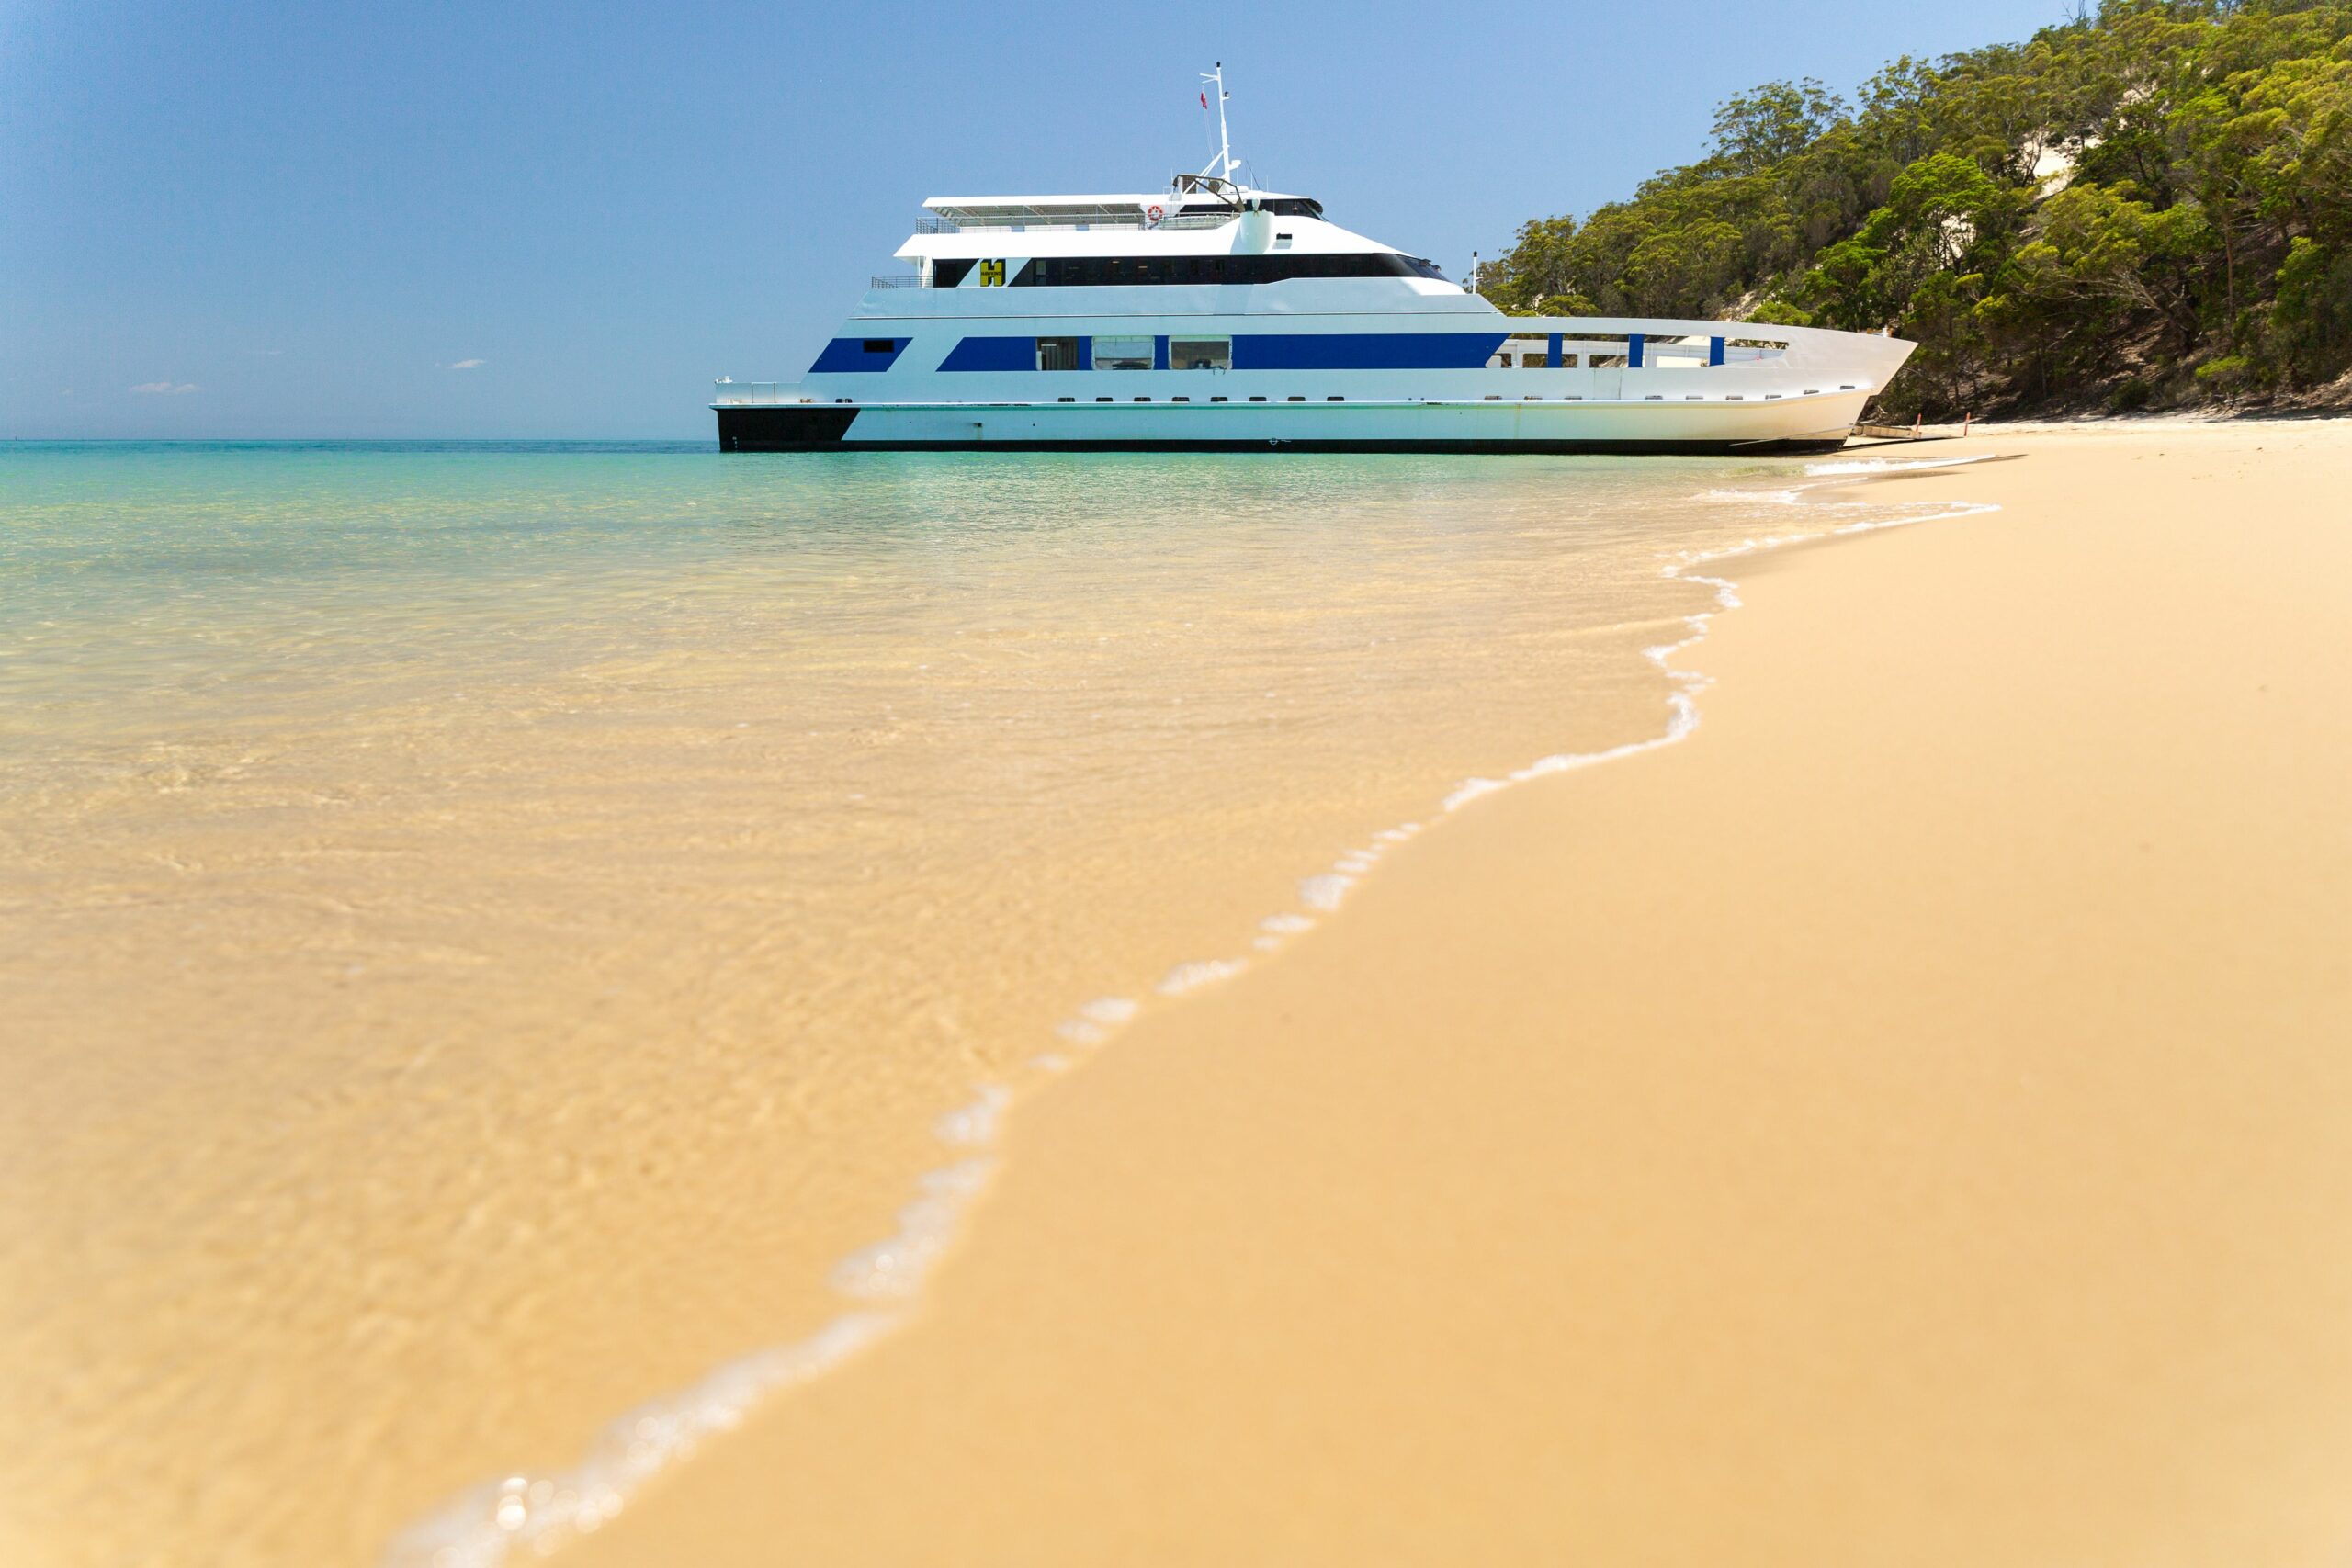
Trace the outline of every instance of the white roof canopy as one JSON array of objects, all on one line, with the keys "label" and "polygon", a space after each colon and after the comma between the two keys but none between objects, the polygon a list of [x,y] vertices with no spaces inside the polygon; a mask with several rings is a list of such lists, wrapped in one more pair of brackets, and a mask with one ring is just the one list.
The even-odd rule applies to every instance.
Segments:
[{"label": "white roof canopy", "polygon": [[[1131,219],[1146,205],[1160,202],[1173,210],[1182,207],[1212,208],[1224,205],[1208,192],[1177,194],[1163,190],[1150,193],[1119,194],[965,197],[936,197],[925,199],[922,207],[952,221],[1068,223]],[[1264,200],[1296,199],[1281,193],[1251,191],[1247,195]]]}]

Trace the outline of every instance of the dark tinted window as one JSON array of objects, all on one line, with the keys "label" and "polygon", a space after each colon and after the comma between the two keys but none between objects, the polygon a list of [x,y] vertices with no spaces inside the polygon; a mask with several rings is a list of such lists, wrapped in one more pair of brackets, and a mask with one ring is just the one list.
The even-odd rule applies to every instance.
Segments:
[{"label": "dark tinted window", "polygon": [[1075,287],[1224,283],[1261,284],[1300,277],[1335,278],[1417,276],[1442,280],[1443,275],[1427,261],[1391,254],[1283,254],[1193,257],[1052,257],[1031,260],[1012,281],[1017,287]]},{"label": "dark tinted window", "polygon": [[971,259],[936,260],[933,265],[933,287],[938,288],[954,288],[959,285],[974,265]]}]

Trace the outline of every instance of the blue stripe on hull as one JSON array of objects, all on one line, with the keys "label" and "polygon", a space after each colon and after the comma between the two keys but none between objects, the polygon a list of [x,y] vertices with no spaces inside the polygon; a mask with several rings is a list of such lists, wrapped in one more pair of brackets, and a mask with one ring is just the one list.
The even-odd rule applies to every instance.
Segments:
[{"label": "blue stripe on hull", "polygon": [[1232,337],[1234,370],[1430,369],[1483,367],[1506,340],[1508,333],[1238,333]]},{"label": "blue stripe on hull", "polygon": [[[1231,336],[1234,370],[1476,369],[1484,367],[1509,335],[1501,333],[1238,333]],[[938,367],[944,372],[1027,371],[1036,369],[1035,337],[985,335],[963,337]],[[1169,368],[1169,337],[1154,338],[1154,368]],[[1080,368],[1091,367],[1091,339],[1080,338]],[[855,351],[859,340],[837,340],[826,357],[845,344]],[[860,363],[836,368],[876,368]],[[818,369],[829,367],[821,358]]]},{"label": "blue stripe on hull", "polygon": [[[888,370],[910,342],[911,338],[898,337],[888,339],[838,338],[831,340],[808,374],[834,373],[880,372]],[[889,344],[887,350],[867,347],[868,344]]]},{"label": "blue stripe on hull", "polygon": [[938,368],[944,372],[1035,371],[1037,367],[1036,339],[1033,336],[969,336],[963,338]]}]

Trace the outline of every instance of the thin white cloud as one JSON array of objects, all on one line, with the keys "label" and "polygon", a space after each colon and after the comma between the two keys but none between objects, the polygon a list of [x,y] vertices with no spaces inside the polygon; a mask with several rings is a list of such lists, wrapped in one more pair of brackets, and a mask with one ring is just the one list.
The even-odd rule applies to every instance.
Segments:
[{"label": "thin white cloud", "polygon": [[470,370],[483,367],[487,361],[479,357],[464,359],[451,364],[445,367],[453,370]]},{"label": "thin white cloud", "polygon": [[201,389],[197,384],[187,383],[175,384],[165,379],[133,386],[128,389],[134,394],[177,395],[193,393]]}]

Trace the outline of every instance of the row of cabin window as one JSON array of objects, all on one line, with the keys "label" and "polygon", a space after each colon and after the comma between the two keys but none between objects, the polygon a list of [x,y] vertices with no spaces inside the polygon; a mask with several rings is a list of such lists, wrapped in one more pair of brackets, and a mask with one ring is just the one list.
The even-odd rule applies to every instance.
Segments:
[{"label": "row of cabin window", "polygon": [[[1583,367],[1592,368],[1623,367],[1628,361],[1624,354],[1592,354],[1581,356]],[[1551,356],[1545,351],[1522,352],[1516,356],[1517,367],[1536,368],[1551,367]],[[1558,368],[1579,368],[1579,355],[1565,352],[1560,357]],[[1514,355],[1505,351],[1497,355],[1496,367],[1514,367]]]},{"label": "row of cabin window", "polygon": [[[1151,336],[1097,336],[1092,339],[1091,367],[1097,370],[1148,370],[1155,367],[1155,342]],[[1168,363],[1169,368],[1230,370],[1232,361],[1230,338],[1170,338]],[[1080,339],[1073,337],[1041,337],[1036,340],[1037,367],[1041,370],[1080,370]]]},{"label": "row of cabin window", "polygon": [[[1295,278],[1389,277],[1415,276],[1442,281],[1443,274],[1427,260],[1389,254],[1277,254],[1145,257],[1042,257],[1030,259],[1009,282],[1014,287],[1069,287],[1262,284]],[[957,288],[978,263],[970,258],[933,262],[933,288]]]},{"label": "row of cabin window", "polygon": [[[1156,344],[1151,336],[1096,336],[1092,341],[1091,369],[1154,369]],[[1168,363],[1170,369],[1231,369],[1230,338],[1170,338]],[[1039,370],[1080,370],[1080,338],[1071,336],[1036,338],[1036,366]],[[1494,367],[1545,368],[1551,367],[1551,356],[1544,351],[1527,351],[1515,355],[1507,351],[1497,354]],[[1582,365],[1594,369],[1625,367],[1625,354],[1598,353],[1581,355]],[[865,353],[895,354],[897,344],[889,339],[862,340]],[[1579,368],[1580,355],[1564,352],[1559,360],[1559,368]]]}]

